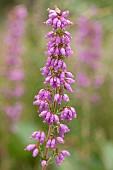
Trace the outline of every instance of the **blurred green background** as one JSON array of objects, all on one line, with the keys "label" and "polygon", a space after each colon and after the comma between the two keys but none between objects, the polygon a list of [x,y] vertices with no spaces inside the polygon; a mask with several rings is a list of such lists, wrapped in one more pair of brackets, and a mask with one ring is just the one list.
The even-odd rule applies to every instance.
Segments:
[{"label": "blurred green background", "polygon": [[[113,0],[64,0],[26,0],[25,1],[19,0],[0,0],[0,52],[1,50],[0,59],[0,65],[1,69],[6,66],[3,61],[5,48],[2,42],[7,29],[6,25],[8,13],[18,4],[23,4],[27,7],[28,13],[24,38],[24,47],[25,51],[23,56],[24,68],[26,76],[24,81],[25,87],[25,93],[21,100],[24,102],[24,109],[20,120],[17,124],[17,132],[13,134],[10,130],[8,131],[10,125],[7,123],[7,119],[2,110],[0,114],[0,170],[40,170],[40,162],[39,157],[33,158],[30,153],[24,151],[24,149],[29,142],[30,144],[29,137],[32,132],[37,130],[43,125],[37,114],[37,108],[31,104],[33,103],[34,97],[43,86],[43,81],[44,79],[41,74],[40,70],[45,64],[47,55],[45,57],[46,45],[47,41],[44,37],[51,28],[42,23],[48,19],[47,8],[53,8],[55,4],[62,10],[69,10],[70,14],[69,18],[74,24],[73,26],[68,28],[73,37],[71,42],[74,53],[67,61],[67,68],[74,74],[76,80],[76,47],[75,43],[77,27],[77,18],[92,7],[95,6],[100,9],[100,13],[98,14],[97,19],[102,25],[103,31],[102,54],[101,60],[104,77],[104,83],[98,92],[100,94],[101,98],[100,102],[96,105],[89,103],[90,109],[87,110],[84,106],[85,100],[80,100],[75,97],[76,91],[75,85],[73,85],[74,93],[70,95],[70,105],[76,108],[77,114],[77,119],[72,121],[69,125],[71,132],[66,137],[65,148],[71,152],[71,156],[64,161],[59,168],[55,163],[54,163],[48,167],[48,170],[56,169],[57,170],[94,170],[113,170],[113,68]],[[82,121],[84,117],[90,121],[88,127],[90,131],[90,135],[86,138],[82,135],[82,127],[83,129]],[[3,95],[0,93],[0,106],[4,105],[5,100]],[[0,85],[4,86],[5,82],[0,74]],[[84,128],[87,127],[84,123]]]}]

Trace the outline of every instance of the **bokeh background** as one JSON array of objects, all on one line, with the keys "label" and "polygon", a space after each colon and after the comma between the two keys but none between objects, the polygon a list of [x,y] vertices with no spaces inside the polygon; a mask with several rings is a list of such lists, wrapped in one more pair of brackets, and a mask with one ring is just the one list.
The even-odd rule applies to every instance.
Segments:
[{"label": "bokeh background", "polygon": [[[40,89],[44,87],[43,83],[44,79],[41,74],[40,68],[42,68],[45,64],[47,56],[43,53],[46,51],[46,43],[49,42],[45,39],[45,35],[52,29],[43,23],[48,17],[47,8],[53,8],[55,4],[62,10],[69,10],[70,14],[69,19],[75,24],[68,28],[73,37],[71,44],[72,49],[74,53],[67,61],[67,68],[75,77],[75,81],[79,72],[79,68],[83,68],[85,64],[80,62],[79,50],[83,45],[83,49],[86,44],[78,43],[77,39],[79,30],[79,19],[81,16],[87,18],[93,22],[98,22],[101,26],[101,44],[98,49],[100,57],[96,60],[99,62],[98,73],[96,69],[90,72],[89,81],[93,78],[94,74],[100,74],[103,80],[99,88],[95,88],[90,84],[82,87],[76,83],[72,86],[74,91],[72,94],[69,94],[71,100],[70,105],[76,108],[77,114],[77,119],[69,123],[70,133],[66,135],[66,140],[64,148],[68,149],[72,155],[64,161],[59,168],[55,162],[47,168],[49,169],[64,170],[108,170],[113,170],[113,0],[67,0],[63,1],[59,0],[24,0],[26,1],[18,0],[0,0],[0,113],[0,169],[3,170],[35,170],[40,169],[40,161],[38,157],[33,158],[30,153],[24,151],[24,149],[30,142],[29,137],[33,131],[40,129],[43,125],[37,114],[37,108],[32,104],[35,94],[37,94]],[[25,75],[20,84],[24,87],[24,94],[16,98],[12,97],[9,98],[5,93],[8,90],[12,89],[13,84],[9,83],[6,74],[7,68],[6,59],[7,44],[4,40],[7,35],[10,28],[7,23],[10,19],[9,18],[11,12],[16,6],[21,4],[25,6],[27,13],[26,17],[24,19],[24,31],[21,37],[21,45],[24,51],[17,56],[21,58],[22,63],[21,67]],[[12,120],[10,116],[8,116],[4,110],[5,106],[15,102],[19,102],[23,103],[23,108],[19,117],[16,121]],[[90,99],[92,91],[99,96],[92,101]],[[85,67],[84,72],[88,76],[90,71]],[[97,9],[96,14],[92,17],[92,10]],[[77,92],[81,89],[81,95]],[[86,27],[83,23],[82,28]],[[14,80],[18,85],[18,81]],[[93,49],[93,46],[88,49]],[[87,34],[83,35],[87,37]],[[13,65],[10,66],[12,69]]]}]

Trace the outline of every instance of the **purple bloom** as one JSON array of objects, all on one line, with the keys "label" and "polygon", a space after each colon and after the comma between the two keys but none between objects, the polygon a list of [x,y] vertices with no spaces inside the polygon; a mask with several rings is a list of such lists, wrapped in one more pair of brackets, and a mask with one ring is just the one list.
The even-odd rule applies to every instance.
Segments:
[{"label": "purple bloom", "polygon": [[56,137],[56,140],[55,138],[51,139],[48,139],[47,143],[46,141],[46,148],[47,148],[51,147],[53,151],[54,150],[56,149],[56,141],[61,144],[64,144],[64,141],[62,137]]},{"label": "purple bloom", "polygon": [[63,155],[64,156],[70,156],[70,153],[66,150],[62,150],[61,152]]},{"label": "purple bloom", "polygon": [[40,138],[40,143],[42,144],[44,142],[45,136],[45,134],[42,130]]},{"label": "purple bloom", "polygon": [[69,11],[64,11],[66,12],[62,12],[62,16],[65,18],[67,18],[69,14]]},{"label": "purple bloom", "polygon": [[68,151],[65,150],[61,151],[61,152],[56,158],[56,163],[59,167],[60,163],[60,161],[64,161],[65,160],[64,157],[66,156],[70,156],[70,153]]},{"label": "purple bloom", "polygon": [[34,132],[33,132],[29,138],[32,139],[32,138],[36,138],[36,134],[39,132],[36,131]]},{"label": "purple bloom", "polygon": [[72,93],[73,91],[71,87],[68,83],[65,83],[65,89],[70,92]]},{"label": "purple bloom", "polygon": [[54,99],[54,101],[58,101],[58,100],[60,96],[59,94],[55,94]]},{"label": "purple bloom", "polygon": [[35,96],[35,99],[38,99],[33,103],[35,104],[39,104],[37,103],[41,104],[41,101],[46,101],[46,99],[49,99],[50,103],[52,100],[52,96],[51,92],[45,89],[41,89],[38,94],[38,95]]},{"label": "purple bloom", "polygon": [[70,101],[68,96],[69,95],[65,94],[64,93],[63,98],[66,102],[69,102]]},{"label": "purple bloom", "polygon": [[35,144],[29,144],[25,149],[26,151],[30,151],[34,149],[35,148]]},{"label": "purple bloom", "polygon": [[58,131],[58,132],[61,138],[62,137],[63,138],[64,137],[64,133],[66,133],[70,131],[68,127],[64,124],[60,124]]},{"label": "purple bloom", "polygon": [[64,142],[63,138],[59,137],[56,138],[57,140],[60,144],[64,144]]},{"label": "purple bloom", "polygon": [[65,160],[63,154],[61,152],[59,155],[59,159],[63,161]]},{"label": "purple bloom", "polygon": [[33,157],[36,157],[38,154],[38,148],[35,148],[32,154]]},{"label": "purple bloom", "polygon": [[[48,112],[42,116],[45,117],[43,122],[46,123],[47,121],[49,125],[52,125],[54,123],[59,124],[59,117],[57,115],[50,112]],[[44,113],[43,111],[42,114]],[[41,117],[41,116],[40,115],[40,117]]]},{"label": "purple bloom", "polygon": [[63,111],[61,113],[61,120],[64,120],[68,122],[72,120],[72,118],[76,118],[76,113],[75,109],[71,107],[71,108],[67,106],[68,107],[65,107]]},{"label": "purple bloom", "polygon": [[60,75],[60,82],[63,83],[64,83],[65,77],[65,73],[63,71]]},{"label": "purple bloom", "polygon": [[51,139],[49,139],[46,144],[46,148],[49,148],[51,145]]},{"label": "purple bloom", "polygon": [[36,97],[35,95],[36,101],[33,102],[34,105],[39,105],[39,110],[40,112],[44,110],[48,110],[49,106],[48,101],[47,103],[45,96],[43,100],[42,98],[40,101],[39,96],[38,94]]},{"label": "purple bloom", "polygon": [[54,114],[54,122],[57,124],[61,123],[59,122],[59,118],[58,115]]},{"label": "purple bloom", "polygon": [[25,148],[26,151],[30,151],[33,150],[32,156],[35,157],[37,156],[38,152],[38,147],[37,149],[35,144],[30,144]]},{"label": "purple bloom", "polygon": [[40,141],[41,133],[42,132],[38,131],[35,137],[37,141]]},{"label": "purple bloom", "polygon": [[68,72],[64,73],[66,74],[66,78],[73,78],[75,77],[71,74],[73,73]]},{"label": "purple bloom", "polygon": [[51,142],[51,147],[54,151],[56,147],[56,143],[55,139],[52,139]]},{"label": "purple bloom", "polygon": [[47,113],[43,122],[45,122],[43,123],[49,122],[51,115],[50,111],[49,113],[48,111]]},{"label": "purple bloom", "polygon": [[47,113],[47,111],[42,111],[39,115],[39,117],[45,117]]},{"label": "purple bloom", "polygon": [[59,167],[60,165],[60,159],[58,155],[56,158],[56,163]]},{"label": "purple bloom", "polygon": [[44,141],[46,136],[45,135],[44,131],[35,131],[35,133],[34,131],[30,137],[30,139],[36,138],[35,139],[40,142],[41,145]]},{"label": "purple bloom", "polygon": [[55,139],[49,139],[46,144],[46,148],[47,148],[51,147],[53,151],[54,149],[55,151],[56,146],[56,142]]},{"label": "purple bloom", "polygon": [[43,160],[41,163],[42,167],[46,166],[47,164],[46,160]]},{"label": "purple bloom", "polygon": [[76,81],[71,78],[67,78],[65,79],[67,83],[71,84],[72,83],[76,83],[74,82]]},{"label": "purple bloom", "polygon": [[59,105],[61,105],[63,97],[62,95],[56,94],[55,93],[54,100],[55,101],[57,101]]},{"label": "purple bloom", "polygon": [[64,48],[61,48],[60,50],[61,54],[65,56],[66,53]]}]

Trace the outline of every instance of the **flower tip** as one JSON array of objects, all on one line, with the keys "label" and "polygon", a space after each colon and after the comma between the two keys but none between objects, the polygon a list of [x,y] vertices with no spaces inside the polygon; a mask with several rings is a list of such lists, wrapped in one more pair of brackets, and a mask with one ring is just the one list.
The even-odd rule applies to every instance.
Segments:
[{"label": "flower tip", "polygon": [[54,7],[55,10],[58,9],[56,5]]},{"label": "flower tip", "polygon": [[47,11],[50,11],[49,7],[48,9],[47,7]]},{"label": "flower tip", "polygon": [[74,25],[74,23],[68,20],[68,24],[70,25]]}]

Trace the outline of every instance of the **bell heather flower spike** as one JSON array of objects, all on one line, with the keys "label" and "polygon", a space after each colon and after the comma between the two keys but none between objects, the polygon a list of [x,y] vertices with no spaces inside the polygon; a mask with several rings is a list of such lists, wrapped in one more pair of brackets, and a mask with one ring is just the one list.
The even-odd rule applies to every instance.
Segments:
[{"label": "bell heather flower spike", "polygon": [[[69,12],[67,11],[63,12],[59,9],[56,6],[54,10],[48,9],[49,17],[49,19],[44,23],[47,25],[51,25],[53,29],[44,37],[51,39],[50,40],[47,45],[47,49],[46,53],[48,57],[46,62],[46,66],[41,69],[42,73],[42,74],[45,78],[44,79],[44,84],[48,84],[48,87],[46,88],[41,89],[37,95],[35,97],[35,101],[32,103],[39,106],[38,110],[39,116],[43,118],[43,123],[48,123],[49,128],[48,130],[48,134],[46,134],[44,130],[40,129],[39,131],[33,132],[30,138],[35,138],[36,140],[36,144],[31,144],[26,147],[25,150],[28,151],[32,150],[33,152],[33,157],[34,157],[39,153],[40,156],[41,154],[41,165],[43,170],[45,170],[49,163],[53,158],[56,158],[56,164],[59,165],[61,161],[64,161],[64,157],[66,156],[70,156],[70,153],[67,151],[58,149],[58,144],[64,144],[64,134],[70,131],[67,125],[66,125],[61,122],[69,122],[74,118],[76,118],[76,112],[74,108],[67,105],[66,106],[62,108],[61,106],[63,99],[66,103],[70,101],[68,95],[64,93],[67,91],[71,92],[73,91],[70,85],[72,83],[74,83],[74,77],[71,73],[66,70],[66,63],[64,62],[65,58],[67,58],[73,53],[70,46],[70,39],[72,38],[70,33],[69,32],[65,30],[65,27],[72,24],[67,18],[69,14]],[[45,150],[41,149],[45,146]]]}]

